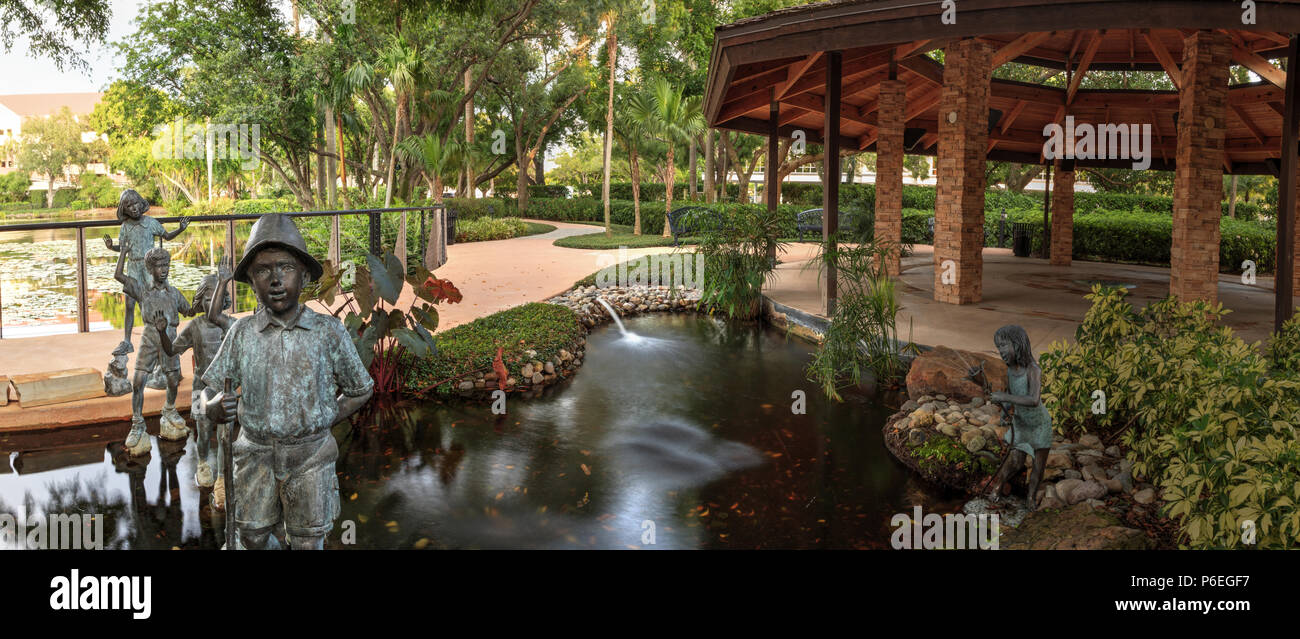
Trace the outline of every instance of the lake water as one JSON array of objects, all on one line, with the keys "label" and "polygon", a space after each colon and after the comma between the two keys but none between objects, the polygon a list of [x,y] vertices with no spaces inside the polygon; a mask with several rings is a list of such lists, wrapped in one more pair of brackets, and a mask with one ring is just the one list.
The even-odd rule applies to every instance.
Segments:
[{"label": "lake water", "polygon": [[[357,548],[888,548],[890,516],[921,506],[928,512],[955,512],[963,501],[920,483],[884,449],[880,429],[894,399],[883,393],[848,392],[844,403],[826,401],[803,375],[813,348],[776,330],[693,315],[631,317],[625,324],[638,337],[624,337],[610,325],[595,329],[588,338],[587,357],[576,376],[532,400],[509,398],[507,415],[492,415],[489,405],[405,402],[379,405],[363,424],[337,426],[342,515],[326,546],[345,549],[340,533],[354,530]],[[149,458],[133,463],[120,454],[128,424],[63,431],[55,435],[0,436],[0,469],[0,511],[106,513],[106,546],[137,548],[217,548],[224,519],[207,507],[208,491],[193,484],[195,444],[157,441]],[[806,392],[807,414],[792,414],[793,391]]]}]

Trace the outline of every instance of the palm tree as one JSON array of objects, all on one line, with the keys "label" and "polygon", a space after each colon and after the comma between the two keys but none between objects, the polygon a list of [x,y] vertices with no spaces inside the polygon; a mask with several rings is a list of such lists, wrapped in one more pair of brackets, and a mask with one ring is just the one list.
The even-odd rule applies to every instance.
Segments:
[{"label": "palm tree", "polygon": [[394,152],[390,154],[385,193],[385,208],[391,206],[397,148],[403,126],[406,122],[410,95],[417,83],[417,77],[421,70],[422,60],[418,48],[407,45],[399,39],[394,38],[380,55],[379,66],[394,88],[395,108],[392,148]]},{"label": "palm tree", "polygon": [[644,115],[652,112],[650,101],[644,93],[635,93],[628,98],[627,108],[621,110],[613,119],[613,132],[619,139],[627,153],[634,205],[634,235],[642,235],[640,208],[640,158],[645,142],[645,137],[648,133],[643,124],[643,119],[650,119]]},{"label": "palm tree", "polygon": [[668,237],[671,231],[666,217],[671,213],[675,170],[674,155],[675,147],[680,144],[688,144],[692,136],[705,129],[705,121],[701,108],[700,96],[685,97],[682,90],[674,87],[665,78],[656,78],[651,84],[648,98],[634,114],[653,138],[666,143],[667,149],[663,170],[666,187],[666,213],[663,236]]},{"label": "palm tree", "polygon": [[432,132],[421,136],[409,137],[398,144],[397,151],[405,162],[420,168],[430,189],[430,196],[436,204],[442,204],[443,177],[460,166],[463,160],[462,146],[453,140],[443,141],[438,133]]},{"label": "palm tree", "polygon": [[[397,146],[397,153],[402,155],[403,161],[409,166],[419,167],[425,178],[430,190],[430,195],[436,204],[442,204],[443,179],[445,175],[461,166],[463,153],[462,146],[453,140],[443,141],[437,132],[431,132],[423,135],[406,138]],[[435,221],[435,226],[428,227],[423,262],[426,268],[430,268],[438,261],[433,258],[432,251],[437,250],[436,246],[438,234],[441,230]],[[402,238],[405,233],[405,212],[403,214]]]},{"label": "palm tree", "polygon": [[[613,110],[615,87],[615,73],[617,65],[617,39],[614,24],[615,14],[611,11],[606,17],[608,33],[607,40],[609,74],[608,97],[606,117],[606,127],[603,154],[603,184],[602,191],[605,227],[606,237],[612,236],[610,221],[610,184],[614,121]],[[633,205],[636,209],[637,221],[635,228],[635,234],[640,235],[639,212],[639,203]],[[635,172],[632,177],[634,186],[634,192],[638,190],[636,184],[637,177]]]}]

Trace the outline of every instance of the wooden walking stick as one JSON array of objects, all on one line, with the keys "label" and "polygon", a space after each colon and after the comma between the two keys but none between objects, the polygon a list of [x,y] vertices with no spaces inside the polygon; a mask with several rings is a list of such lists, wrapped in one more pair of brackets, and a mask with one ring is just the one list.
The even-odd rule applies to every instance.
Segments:
[{"label": "wooden walking stick", "polygon": [[[226,539],[226,550],[236,550],[235,535],[235,493],[233,457],[232,444],[233,432],[238,416],[231,416],[230,420],[218,427],[219,444],[222,448],[222,463],[225,469],[226,511],[225,527]],[[224,382],[223,395],[228,396],[232,393],[232,381],[227,378]]]}]

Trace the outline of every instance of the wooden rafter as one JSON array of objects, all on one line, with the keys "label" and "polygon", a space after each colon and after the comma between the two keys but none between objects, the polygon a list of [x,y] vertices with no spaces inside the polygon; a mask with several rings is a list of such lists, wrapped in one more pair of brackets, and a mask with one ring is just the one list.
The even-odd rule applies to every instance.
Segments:
[{"label": "wooden rafter", "polygon": [[1259,55],[1247,50],[1240,46],[1233,46],[1231,56],[1233,61],[1249,69],[1271,84],[1280,88],[1285,88],[1286,72],[1277,67]]},{"label": "wooden rafter", "polygon": [[1182,75],[1178,65],[1158,37],[1149,30],[1143,30],[1143,35],[1149,47],[1173,83],[1176,88],[1180,89],[1182,85]]},{"label": "wooden rafter", "polygon": [[1097,52],[1105,33],[1105,30],[1095,31],[1085,50],[1077,68],[1073,73],[1066,94],[1066,103],[1071,103],[1085,75]]},{"label": "wooden rafter", "polygon": [[1009,129],[1028,103],[1023,100],[1018,100],[1010,112],[1003,117],[1000,128],[1001,134],[1006,134]]},{"label": "wooden rafter", "polygon": [[777,86],[776,93],[777,100],[785,95],[794,84],[797,81],[802,78],[809,69],[822,58],[823,52],[819,51],[810,55],[806,58],[789,66],[787,72],[787,76],[784,82]]},{"label": "wooden rafter", "polygon": [[1025,33],[1004,46],[993,54],[991,66],[995,69],[1006,63],[1019,57],[1056,34],[1056,32]]},{"label": "wooden rafter", "polygon": [[1236,105],[1229,105],[1232,111],[1243,123],[1250,131],[1253,137],[1263,146],[1266,136],[1259,127],[1254,123],[1240,106]]},{"label": "wooden rafter", "polygon": [[899,67],[907,70],[921,78],[935,85],[941,86],[943,83],[943,67],[933,60],[928,58],[916,57],[898,61]]}]

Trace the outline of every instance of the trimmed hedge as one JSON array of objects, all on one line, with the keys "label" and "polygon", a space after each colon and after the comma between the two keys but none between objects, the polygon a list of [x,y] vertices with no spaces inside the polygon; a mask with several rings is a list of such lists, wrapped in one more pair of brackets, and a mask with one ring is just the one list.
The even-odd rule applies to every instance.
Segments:
[{"label": "trimmed hedge", "polygon": [[[1099,211],[1074,215],[1072,258],[1077,259],[1135,263],[1169,266],[1172,241],[1172,216],[1154,213],[1125,211]],[[1220,272],[1239,272],[1243,261],[1252,259],[1260,272],[1272,272],[1276,265],[1276,235],[1267,226],[1239,219],[1223,218],[1221,222]],[[931,239],[928,220],[934,217],[933,211],[905,210],[903,214],[903,243],[929,244]],[[1041,210],[1009,209],[1006,247],[1010,247],[1011,223],[1020,222],[1030,225],[1031,251],[1041,254],[1043,222]],[[996,246],[1000,211],[985,211],[985,227],[986,246]]]},{"label": "trimmed hedge", "polygon": [[[80,189],[74,188],[59,188],[54,195],[53,208],[67,208],[74,200],[78,199]],[[48,189],[36,189],[28,191],[28,202],[33,205],[40,208],[45,208],[45,200]]]},{"label": "trimmed hedge", "polygon": [[[437,354],[424,358],[408,357],[409,372],[406,377],[404,392],[418,396],[428,385],[475,371],[489,371],[498,346],[503,347],[503,361],[512,375],[518,375],[524,364],[533,359],[544,361],[558,357],[560,349],[569,347],[585,332],[576,314],[565,306],[534,302],[495,313],[436,334]],[[448,395],[455,389],[459,379],[443,383],[425,395]],[[528,357],[524,352],[530,349],[536,351],[536,357]]]}]

